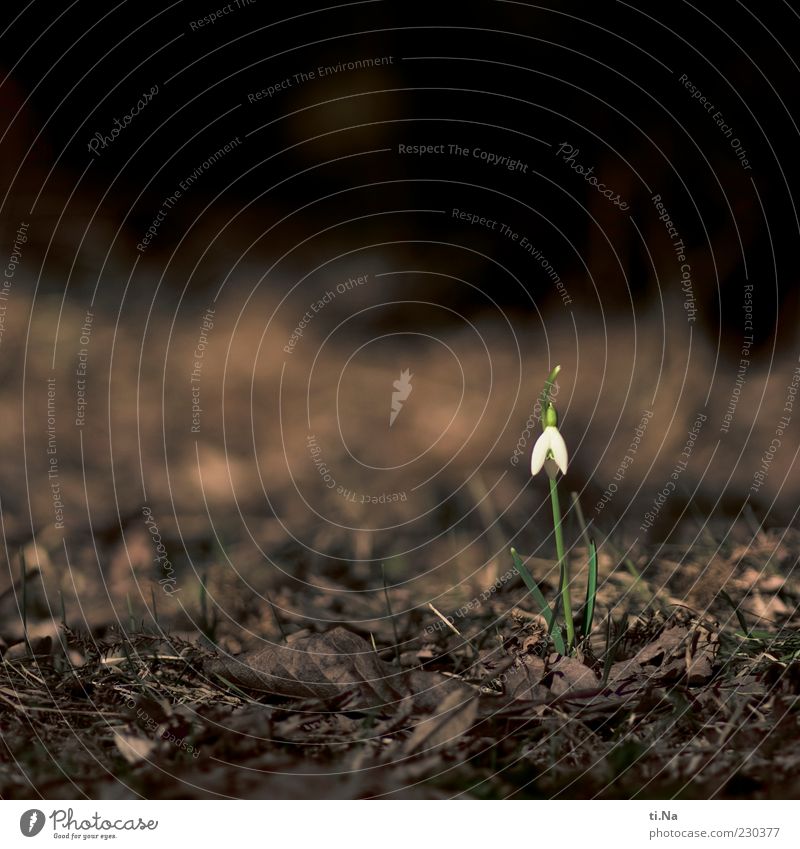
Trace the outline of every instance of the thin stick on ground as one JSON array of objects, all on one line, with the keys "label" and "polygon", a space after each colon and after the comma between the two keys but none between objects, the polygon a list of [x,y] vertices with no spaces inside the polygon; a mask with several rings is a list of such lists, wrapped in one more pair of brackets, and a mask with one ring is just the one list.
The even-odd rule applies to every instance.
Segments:
[{"label": "thin stick on ground", "polygon": [[436,616],[443,621],[445,625],[449,628],[460,638],[468,644],[477,652],[478,650],[474,643],[467,637],[461,633],[449,619],[442,614],[432,603],[428,603],[428,606]]}]

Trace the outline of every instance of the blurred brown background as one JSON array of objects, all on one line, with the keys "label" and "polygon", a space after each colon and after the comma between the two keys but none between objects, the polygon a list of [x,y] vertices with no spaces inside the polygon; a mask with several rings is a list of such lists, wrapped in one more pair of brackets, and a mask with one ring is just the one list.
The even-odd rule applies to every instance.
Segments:
[{"label": "blurred brown background", "polygon": [[[171,615],[196,617],[200,579],[206,574],[222,616],[268,629],[266,594],[294,621],[314,620],[317,587],[344,619],[367,618],[382,583],[381,562],[406,606],[422,605],[438,593],[504,572],[509,543],[543,558],[552,556],[544,484],[525,471],[534,434],[523,435],[549,367],[563,364],[557,401],[572,460],[565,484],[577,492],[599,539],[690,542],[710,516],[715,530],[794,522],[799,488],[794,472],[800,429],[792,404],[797,384],[796,58],[776,48],[770,33],[798,27],[789,9],[728,9],[726,37],[700,10],[661,8],[656,18],[618,4],[561,3],[549,9],[521,4],[365,3],[290,14],[263,3],[220,9],[195,3],[92,10],[41,4],[20,13],[4,32],[0,171],[2,252],[7,281],[2,306],[2,503],[6,620],[15,620],[20,548],[45,579],[39,612],[53,610],[61,591],[71,617],[99,626],[120,617],[152,615],[152,587]],[[389,428],[393,384],[404,368],[413,373],[411,394]],[[592,175],[628,205],[622,211],[585,178]],[[167,554],[159,551],[141,508],[148,507]],[[482,152],[520,165],[490,164]]]}]

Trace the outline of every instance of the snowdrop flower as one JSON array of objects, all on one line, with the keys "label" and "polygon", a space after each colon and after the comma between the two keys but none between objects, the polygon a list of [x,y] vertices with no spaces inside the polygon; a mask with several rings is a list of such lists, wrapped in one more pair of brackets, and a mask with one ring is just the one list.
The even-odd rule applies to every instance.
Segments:
[{"label": "snowdrop flower", "polygon": [[545,426],[543,432],[534,445],[531,457],[531,476],[536,475],[544,468],[549,476],[554,479],[558,470],[565,474],[567,470],[568,457],[565,442],[557,427],[557,414],[552,402],[547,408],[545,415]]}]

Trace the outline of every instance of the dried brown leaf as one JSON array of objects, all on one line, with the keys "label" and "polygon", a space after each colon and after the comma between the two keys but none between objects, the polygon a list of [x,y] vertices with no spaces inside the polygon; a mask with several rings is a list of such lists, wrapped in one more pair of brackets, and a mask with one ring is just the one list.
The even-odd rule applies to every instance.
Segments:
[{"label": "dried brown leaf", "polygon": [[376,656],[371,646],[361,637],[340,627],[323,634],[299,634],[289,638],[286,645],[269,645],[257,651],[234,658],[220,658],[210,662],[208,669],[240,687],[287,697],[321,699],[327,701],[347,697],[346,705],[351,708],[368,708],[379,707],[395,702],[406,694],[403,684],[403,677]]},{"label": "dried brown leaf", "polygon": [[142,737],[135,733],[113,729],[114,741],[119,751],[123,757],[129,764],[134,765],[150,758],[156,746],[156,742],[152,740]]},{"label": "dried brown leaf", "polygon": [[515,700],[527,700],[540,701],[547,698],[549,691],[541,684],[546,674],[544,659],[532,656],[522,656],[519,663],[515,664],[503,674],[502,679],[506,696]]},{"label": "dried brown leaf", "polygon": [[575,658],[569,657],[562,657],[550,668],[553,675],[550,688],[553,695],[558,696],[592,689],[598,686],[598,679],[592,670]]},{"label": "dried brown leaf", "polygon": [[403,746],[403,751],[408,754],[427,752],[436,747],[454,742],[471,728],[475,722],[478,712],[478,699],[473,695],[465,695],[464,691],[454,690],[443,699],[434,714],[419,724]]},{"label": "dried brown leaf", "polygon": [[713,673],[713,666],[719,646],[719,639],[717,635],[704,628],[697,628],[692,635],[692,638],[687,645],[685,657],[687,680],[689,685],[697,685],[707,682]]},{"label": "dried brown leaf", "polygon": [[655,641],[641,649],[632,661],[644,667],[657,667],[657,671],[649,670],[649,677],[662,681],[674,681],[685,676],[690,685],[700,684],[708,680],[712,673],[718,647],[718,636],[707,628],[698,624],[691,628],[678,626],[665,630]]},{"label": "dried brown leaf", "polygon": [[441,673],[421,670],[413,670],[404,677],[405,686],[410,697],[413,702],[413,708],[418,711],[429,712],[436,710],[446,697],[453,693],[459,693],[464,700],[476,691],[458,678],[447,676]]},{"label": "dried brown leaf", "polygon": [[635,655],[635,660],[643,666],[650,665],[663,666],[677,656],[682,656],[682,648],[688,637],[688,629],[683,627],[674,627],[664,631],[656,640],[645,646]]}]

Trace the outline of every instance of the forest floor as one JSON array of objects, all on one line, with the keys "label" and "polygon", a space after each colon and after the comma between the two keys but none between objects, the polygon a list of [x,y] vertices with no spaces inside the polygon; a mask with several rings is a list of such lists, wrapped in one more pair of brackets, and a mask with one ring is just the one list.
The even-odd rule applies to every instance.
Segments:
[{"label": "forest floor", "polygon": [[[519,577],[500,560],[469,599],[464,589],[415,610],[402,599],[402,589],[364,594],[314,593],[314,622],[307,627],[280,614],[290,603],[301,609],[303,586],[285,590],[297,598],[276,598],[220,616],[214,598],[224,587],[205,574],[195,600],[181,601],[182,619],[159,611],[154,594],[146,616],[130,608],[116,623],[90,627],[36,607],[38,575],[32,568],[0,600],[25,613],[23,626],[0,633],[0,795],[4,798],[160,798],[237,797],[262,798],[737,798],[795,797],[800,793],[800,583],[796,567],[800,533],[760,529],[746,541],[699,542],[686,551],[663,546],[657,559],[641,547],[622,558],[606,545],[601,558],[601,584],[593,632],[570,658],[558,656]],[[550,599],[555,595],[552,563],[529,557],[527,564]],[[571,553],[578,596],[585,585],[585,550],[576,544]],[[699,585],[712,588],[694,608]]]}]

